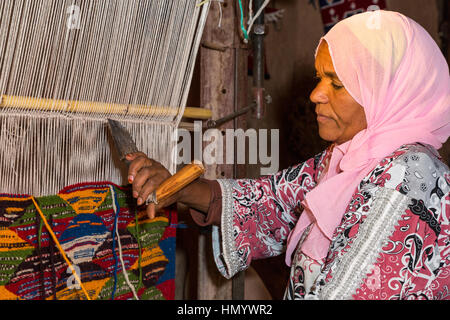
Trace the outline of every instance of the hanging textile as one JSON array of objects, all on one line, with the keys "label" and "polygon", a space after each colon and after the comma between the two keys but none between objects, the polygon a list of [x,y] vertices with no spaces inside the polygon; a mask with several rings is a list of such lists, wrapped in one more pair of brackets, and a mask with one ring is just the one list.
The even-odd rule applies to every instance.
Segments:
[{"label": "hanging textile", "polygon": [[324,26],[324,32],[326,33],[338,22],[355,14],[371,10],[373,11],[377,9],[380,10],[386,9],[386,0],[319,0],[319,4],[320,6],[322,19]]},{"label": "hanging textile", "polygon": [[138,212],[129,190],[110,183],[88,183],[70,186],[60,191],[57,195],[39,197],[34,200],[39,208],[34,204],[32,196],[0,194],[0,299],[49,300],[69,300],[87,299],[38,213],[38,209],[42,212],[59,244],[75,269],[91,300],[128,299],[150,300],[163,299],[174,299],[175,287],[175,226],[177,222],[176,209],[167,209],[152,221],[148,219],[145,212]]}]

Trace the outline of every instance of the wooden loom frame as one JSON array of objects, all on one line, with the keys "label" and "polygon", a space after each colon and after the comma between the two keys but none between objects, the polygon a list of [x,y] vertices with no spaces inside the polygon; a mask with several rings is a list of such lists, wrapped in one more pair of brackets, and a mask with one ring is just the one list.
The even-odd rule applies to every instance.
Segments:
[{"label": "wooden loom frame", "polygon": [[[237,12],[239,6],[233,1],[225,0],[222,6],[222,13],[221,28],[218,27],[219,13],[218,6],[212,4],[203,34],[202,43],[209,43],[200,48],[200,105],[205,108],[186,107],[182,117],[190,119],[200,120],[217,119],[234,112],[247,105],[247,46],[243,43],[239,33],[239,24]],[[118,115],[171,115],[175,116],[177,111],[170,108],[161,106],[153,107],[137,105],[112,104],[88,101],[69,101],[30,97],[25,97],[2,95],[0,99],[0,109],[14,107],[28,110],[102,114],[109,112]],[[228,300],[244,298],[244,273],[237,274],[233,280],[227,280],[216,270],[212,256],[210,232],[200,232],[197,236],[197,299],[203,300],[218,299]],[[246,172],[245,165],[215,165],[206,165],[206,172],[205,177],[211,179],[244,177]],[[240,118],[223,125],[219,129],[227,129],[246,128],[245,116]],[[179,127],[189,127],[189,123],[181,122]]]},{"label": "wooden loom frame", "polygon": [[[138,115],[136,116],[149,115],[155,116],[160,115],[164,115],[177,116],[177,110],[167,107],[136,105],[114,104],[86,101],[69,101],[30,97],[12,96],[4,95],[0,97],[0,109],[12,107],[29,110],[42,111],[53,111],[77,113],[90,113],[99,114],[112,113],[116,115]],[[186,107],[182,117],[202,120],[206,120],[210,119],[212,115],[212,111],[204,108]]]},{"label": "wooden loom frame", "polygon": [[[211,4],[203,34],[199,56],[199,77],[200,105],[210,110],[212,119],[219,119],[225,116],[232,114],[248,105],[248,47],[243,42],[239,32],[239,7],[237,1],[225,0],[222,5],[222,16],[217,3]],[[238,274],[228,281],[218,271],[213,258],[211,242],[211,228],[203,228],[197,229],[189,228],[184,232],[182,228],[177,234],[177,251],[179,243],[191,256],[177,260],[176,277],[177,285],[176,299],[223,300],[244,300],[244,271]],[[246,174],[246,165],[239,165],[233,164],[221,164],[205,165],[206,171],[204,178],[209,179],[244,178]],[[223,132],[227,129],[247,128],[246,116],[242,116],[217,127]],[[179,211],[185,211],[183,216],[190,216],[186,208],[179,205]],[[186,265],[179,265],[183,259],[187,260]],[[189,123],[181,123],[180,126],[189,127]],[[225,142],[223,154],[226,158]],[[218,24],[221,15],[221,28]],[[184,290],[179,291],[185,286]]]}]

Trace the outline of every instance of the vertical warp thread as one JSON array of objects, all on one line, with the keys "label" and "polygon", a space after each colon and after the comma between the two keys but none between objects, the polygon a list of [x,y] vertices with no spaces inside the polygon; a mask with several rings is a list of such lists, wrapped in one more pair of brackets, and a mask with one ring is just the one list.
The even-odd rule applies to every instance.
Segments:
[{"label": "vertical warp thread", "polygon": [[[148,143],[148,136],[154,141],[162,141],[176,133],[176,128],[183,115],[202,32],[210,3],[198,7],[193,0],[144,0],[112,1],[106,0],[64,1],[36,0],[32,1],[0,1],[0,50],[3,54],[0,66],[0,97],[10,97],[9,103],[0,106],[1,111],[0,120],[0,192],[24,194],[39,196],[54,194],[65,186],[86,181],[109,181],[120,185],[124,180],[121,173],[112,162],[105,127],[106,118],[114,118],[136,127],[134,140],[146,140],[137,147],[163,164],[173,173],[175,169],[174,157],[168,157],[168,149],[176,147],[176,140],[168,144]],[[67,8],[70,3],[81,9],[80,26],[75,29],[68,28]],[[73,102],[95,101],[106,104],[105,109],[94,109],[82,103],[80,113],[73,112]],[[116,111],[115,103],[128,106],[123,113]],[[41,176],[46,176],[46,183],[41,183]]]}]

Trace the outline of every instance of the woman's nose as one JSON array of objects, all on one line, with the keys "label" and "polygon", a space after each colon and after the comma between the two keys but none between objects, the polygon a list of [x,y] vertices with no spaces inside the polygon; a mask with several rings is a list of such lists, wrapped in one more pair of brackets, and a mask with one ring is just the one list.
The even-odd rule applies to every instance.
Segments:
[{"label": "woman's nose", "polygon": [[328,98],[327,93],[323,84],[319,83],[318,83],[310,95],[310,100],[315,104],[324,104],[328,103]]}]

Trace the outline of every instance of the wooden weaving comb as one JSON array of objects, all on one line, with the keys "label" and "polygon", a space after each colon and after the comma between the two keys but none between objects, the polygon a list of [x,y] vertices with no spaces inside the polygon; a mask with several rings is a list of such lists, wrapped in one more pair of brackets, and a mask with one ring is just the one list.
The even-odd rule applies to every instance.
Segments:
[{"label": "wooden weaving comb", "polygon": [[[206,171],[203,165],[200,161],[194,160],[192,163],[188,164],[172,176],[163,182],[148,198],[145,203],[148,204],[152,202],[156,204],[168,198],[201,176]],[[126,159],[126,155],[137,152],[139,151],[134,141],[128,131],[118,122],[114,120],[108,119],[108,127],[120,157],[120,161],[124,161],[128,165],[131,163]]]}]

